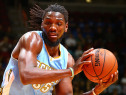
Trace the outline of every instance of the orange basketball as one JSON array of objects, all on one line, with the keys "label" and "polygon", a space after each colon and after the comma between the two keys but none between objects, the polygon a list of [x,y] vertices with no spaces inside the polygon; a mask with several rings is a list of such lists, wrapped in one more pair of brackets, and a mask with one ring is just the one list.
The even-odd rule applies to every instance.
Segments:
[{"label": "orange basketball", "polygon": [[83,69],[84,73],[89,80],[93,82],[98,83],[100,79],[101,81],[101,78],[103,82],[105,82],[110,78],[111,74],[113,74],[117,71],[118,67],[117,59],[116,58],[113,53],[106,49],[98,48],[100,49],[94,49],[92,52],[95,54],[93,55],[89,58],[86,60],[91,60],[91,64],[85,65],[84,64]]}]

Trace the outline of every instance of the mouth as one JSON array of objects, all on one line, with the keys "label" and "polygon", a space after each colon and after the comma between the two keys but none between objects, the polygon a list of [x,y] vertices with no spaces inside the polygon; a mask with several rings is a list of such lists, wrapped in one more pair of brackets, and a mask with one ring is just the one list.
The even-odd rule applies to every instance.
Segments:
[{"label": "mouth", "polygon": [[64,34],[58,39],[58,34],[56,33],[52,34],[52,36],[56,36],[57,38],[53,38],[49,37],[49,33],[47,34],[46,35],[44,31],[42,34],[42,35],[45,42],[47,44],[52,47],[54,47],[58,45],[61,41],[64,36]]},{"label": "mouth", "polygon": [[57,38],[57,34],[55,33],[49,33],[48,36],[52,38]]}]

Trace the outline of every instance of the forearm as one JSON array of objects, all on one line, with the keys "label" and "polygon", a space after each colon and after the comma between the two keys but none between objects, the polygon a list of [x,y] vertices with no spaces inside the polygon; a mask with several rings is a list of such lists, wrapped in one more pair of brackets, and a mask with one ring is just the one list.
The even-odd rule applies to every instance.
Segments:
[{"label": "forearm", "polygon": [[96,95],[93,91],[93,90],[80,94],[83,95]]},{"label": "forearm", "polygon": [[104,91],[107,87],[102,87],[104,86],[100,83],[101,84],[96,85],[93,89],[85,93],[81,94],[82,95],[98,95]]},{"label": "forearm", "polygon": [[26,84],[41,84],[50,82],[54,81],[67,77],[71,76],[71,72],[70,69],[56,70],[46,70],[35,67],[34,68],[30,69],[32,68],[24,70],[22,78],[21,78],[23,83]]},{"label": "forearm", "polygon": [[[37,64],[38,66],[37,62],[37,58],[36,58],[35,54],[34,54],[29,51],[26,52],[25,48],[24,50],[23,48],[21,53],[20,51],[20,56],[18,57],[18,61],[19,73],[21,81],[24,85],[31,84],[41,84],[48,83],[54,81],[56,81],[60,79],[64,79],[63,78],[71,76],[72,74],[70,69],[54,70],[45,70],[43,67],[43,69],[38,67]],[[23,55],[24,53],[25,55],[25,56]]]}]

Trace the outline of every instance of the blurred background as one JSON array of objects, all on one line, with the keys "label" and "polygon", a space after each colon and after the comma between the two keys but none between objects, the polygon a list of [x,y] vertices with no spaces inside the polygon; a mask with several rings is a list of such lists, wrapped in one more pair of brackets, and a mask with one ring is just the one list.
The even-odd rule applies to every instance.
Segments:
[{"label": "blurred background", "polygon": [[[29,17],[29,10],[35,3],[42,7],[41,8],[45,9],[48,5],[56,3],[63,5],[68,10],[69,14],[69,27],[68,32],[62,42],[62,43],[68,50],[76,60],[83,52],[84,51],[92,47],[97,48],[105,48],[113,52],[115,55],[118,61],[119,67],[119,81],[112,85],[101,94],[99,95],[126,95],[126,0],[0,0],[0,82],[1,84],[2,80],[3,73],[8,63],[8,61],[11,55],[11,51],[12,51],[15,45],[21,36],[28,31],[30,30],[28,29],[29,25],[28,23]],[[80,93],[88,91],[92,89],[96,84],[95,84],[90,81],[84,76],[83,72],[82,72],[76,76],[73,80],[73,85],[74,95],[79,95]]]}]

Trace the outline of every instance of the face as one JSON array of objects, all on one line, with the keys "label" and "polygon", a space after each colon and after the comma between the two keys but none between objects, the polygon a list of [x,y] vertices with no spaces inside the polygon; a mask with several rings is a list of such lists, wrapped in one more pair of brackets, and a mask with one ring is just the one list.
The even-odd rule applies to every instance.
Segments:
[{"label": "face", "polygon": [[41,26],[49,41],[54,42],[55,42],[61,38],[63,36],[64,32],[67,32],[68,27],[68,23],[65,23],[64,15],[59,12],[55,12],[49,11],[51,12],[47,12],[46,15],[45,15]]}]

